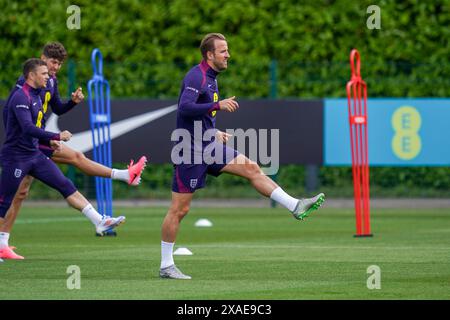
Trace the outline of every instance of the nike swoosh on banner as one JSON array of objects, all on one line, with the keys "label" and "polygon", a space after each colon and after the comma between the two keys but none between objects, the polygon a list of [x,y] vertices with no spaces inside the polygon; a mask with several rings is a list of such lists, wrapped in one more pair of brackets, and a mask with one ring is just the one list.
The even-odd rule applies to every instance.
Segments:
[{"label": "nike swoosh on banner", "polygon": [[[177,105],[172,105],[161,109],[145,113],[119,121],[110,124],[110,138],[112,140],[138,128],[170,113],[177,109]],[[74,149],[84,153],[93,149],[92,134],[91,129],[73,134],[72,138],[67,142],[65,144]],[[54,132],[61,132],[58,126],[58,116],[53,113],[47,121],[46,130]],[[103,141],[100,138],[100,143]]]}]

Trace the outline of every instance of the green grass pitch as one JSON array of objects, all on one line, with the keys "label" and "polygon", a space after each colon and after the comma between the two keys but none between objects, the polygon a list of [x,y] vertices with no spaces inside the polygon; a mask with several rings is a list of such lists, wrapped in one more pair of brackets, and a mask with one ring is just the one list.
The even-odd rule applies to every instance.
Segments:
[{"label": "green grass pitch", "polygon": [[[158,274],[160,259],[160,227],[167,208],[116,208],[114,213],[127,215],[127,223],[118,228],[118,237],[99,238],[94,236],[93,226],[80,213],[68,208],[24,208],[14,228],[10,242],[27,259],[22,261],[7,260],[0,264],[0,300],[13,299],[252,299],[450,299],[450,215],[446,209],[421,210],[391,209],[372,209],[372,224],[373,238],[353,238],[355,227],[353,210],[324,208],[314,213],[305,221],[296,221],[286,210],[265,208],[193,208],[182,224],[175,248],[186,247],[193,251],[193,256],[175,256],[176,263],[183,272],[194,277],[188,281],[159,279]],[[81,271],[81,289],[68,290],[67,285],[67,267],[77,265]],[[381,289],[367,289],[368,267],[376,264],[381,270]],[[199,218],[208,218],[215,224],[210,228],[198,228],[193,225]]]}]

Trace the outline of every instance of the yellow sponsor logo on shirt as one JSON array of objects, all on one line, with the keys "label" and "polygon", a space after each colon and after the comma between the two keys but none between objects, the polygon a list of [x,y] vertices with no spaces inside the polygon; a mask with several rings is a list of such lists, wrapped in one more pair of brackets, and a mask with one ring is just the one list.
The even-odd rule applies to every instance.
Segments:
[{"label": "yellow sponsor logo on shirt", "polygon": [[47,111],[48,105],[49,100],[50,102],[51,96],[50,92],[46,92],[45,96],[45,100],[44,103],[42,107],[44,113],[48,112]]},{"label": "yellow sponsor logo on shirt", "polygon": [[[218,102],[219,98],[217,92],[214,92],[213,101],[214,103]],[[216,112],[218,111],[215,110],[211,112],[212,117],[215,117],[216,116]]]},{"label": "yellow sponsor logo on shirt", "polygon": [[36,127],[41,128],[42,126],[42,121],[43,115],[42,111],[39,111],[37,118]]}]

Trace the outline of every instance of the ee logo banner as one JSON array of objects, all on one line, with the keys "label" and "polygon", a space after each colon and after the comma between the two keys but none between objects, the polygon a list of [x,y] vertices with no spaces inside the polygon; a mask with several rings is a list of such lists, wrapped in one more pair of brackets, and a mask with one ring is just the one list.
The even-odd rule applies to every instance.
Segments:
[{"label": "ee logo banner", "polygon": [[421,116],[415,107],[408,106],[402,106],[393,113],[392,120],[392,126],[395,134],[392,140],[392,150],[397,157],[403,160],[411,160],[418,156],[422,148],[421,138],[419,134],[419,131],[421,127]]}]

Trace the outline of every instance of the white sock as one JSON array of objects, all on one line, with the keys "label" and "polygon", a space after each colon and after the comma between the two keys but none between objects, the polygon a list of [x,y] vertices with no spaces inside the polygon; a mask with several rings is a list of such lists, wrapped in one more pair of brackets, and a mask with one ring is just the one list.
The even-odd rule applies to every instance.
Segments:
[{"label": "white sock", "polygon": [[285,192],[283,191],[281,187],[278,187],[271,193],[270,198],[283,206],[292,212],[295,208],[297,203],[298,203],[298,199],[292,197]]},{"label": "white sock", "polygon": [[83,210],[82,208],[82,212],[96,227],[102,220],[102,215],[100,215],[94,207],[90,204],[88,204]]},{"label": "white sock", "polygon": [[174,243],[170,243],[162,241],[161,242],[161,269],[164,268],[165,268],[174,264],[173,255],[173,251]]},{"label": "white sock", "polygon": [[112,169],[111,178],[115,180],[121,180],[127,182],[129,181],[129,173],[127,169],[126,170]]},{"label": "white sock", "polygon": [[9,242],[8,244],[10,234],[5,232],[0,232],[0,248],[9,246]]}]

